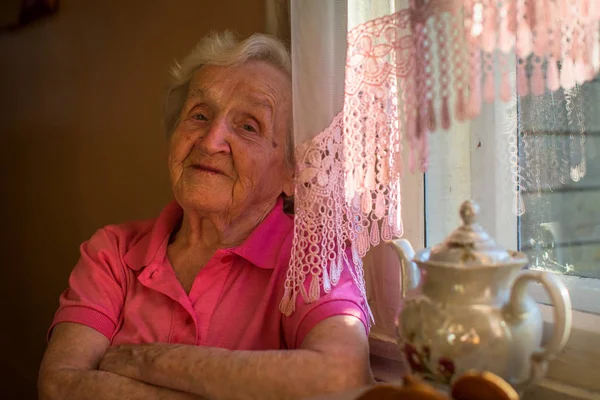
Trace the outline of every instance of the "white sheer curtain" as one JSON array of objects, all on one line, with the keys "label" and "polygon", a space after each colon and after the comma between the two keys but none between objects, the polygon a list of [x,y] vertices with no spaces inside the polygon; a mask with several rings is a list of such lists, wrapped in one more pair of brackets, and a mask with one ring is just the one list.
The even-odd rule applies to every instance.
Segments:
[{"label": "white sheer curtain", "polygon": [[292,1],[290,7],[292,44],[291,46],[293,73],[294,138],[297,145],[306,143],[330,126],[335,116],[342,111],[344,99],[344,85],[346,60],[347,12],[347,0],[324,1],[320,0],[304,0],[302,1]]}]

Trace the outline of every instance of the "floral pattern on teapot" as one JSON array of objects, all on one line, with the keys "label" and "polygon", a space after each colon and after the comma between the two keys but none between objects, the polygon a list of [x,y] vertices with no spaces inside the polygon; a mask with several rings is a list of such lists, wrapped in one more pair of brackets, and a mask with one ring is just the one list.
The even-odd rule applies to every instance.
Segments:
[{"label": "floral pattern on teapot", "polygon": [[412,370],[417,372],[433,380],[441,381],[449,385],[454,376],[456,368],[454,363],[451,359],[444,357],[439,357],[435,363],[431,358],[431,349],[429,346],[423,345],[420,349],[409,341],[405,341],[403,349],[404,355]]}]

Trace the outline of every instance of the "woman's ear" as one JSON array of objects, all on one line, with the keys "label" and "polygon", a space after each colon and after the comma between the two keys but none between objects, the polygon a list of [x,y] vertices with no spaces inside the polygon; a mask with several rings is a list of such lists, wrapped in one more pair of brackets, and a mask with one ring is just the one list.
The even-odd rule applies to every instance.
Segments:
[{"label": "woman's ear", "polygon": [[286,195],[284,196],[290,197],[294,196],[295,192],[295,175],[294,168],[286,164],[286,168],[284,180],[282,188],[282,192]]},{"label": "woman's ear", "polygon": [[294,183],[294,179],[292,175],[289,179],[287,179],[283,186],[283,192],[286,196],[290,197],[294,196],[295,190]]}]

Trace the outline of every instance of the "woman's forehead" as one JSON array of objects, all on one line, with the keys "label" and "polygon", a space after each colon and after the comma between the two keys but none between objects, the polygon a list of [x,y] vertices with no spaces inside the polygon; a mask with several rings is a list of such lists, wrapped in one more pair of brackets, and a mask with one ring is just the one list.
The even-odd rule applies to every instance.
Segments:
[{"label": "woman's forehead", "polygon": [[265,62],[253,61],[237,66],[204,66],[195,73],[190,84],[189,96],[193,97],[214,98],[225,96],[241,96],[254,103],[258,106],[267,107],[272,107],[279,103],[291,98],[291,85],[287,76],[277,68]]},{"label": "woman's forehead", "polygon": [[[252,90],[247,90],[243,91],[239,90],[235,92],[235,94],[238,100],[244,104],[268,113],[273,114],[278,103],[279,102],[273,100],[271,96],[263,94],[260,92]],[[218,90],[205,89],[202,85],[200,85],[190,88],[188,96],[188,101],[193,101],[196,99],[200,101],[218,102],[220,96]]]}]

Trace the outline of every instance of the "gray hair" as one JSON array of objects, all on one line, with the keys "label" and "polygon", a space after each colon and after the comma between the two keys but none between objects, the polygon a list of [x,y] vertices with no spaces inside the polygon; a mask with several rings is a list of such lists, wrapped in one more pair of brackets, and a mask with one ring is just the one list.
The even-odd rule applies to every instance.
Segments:
[{"label": "gray hair", "polygon": [[[167,91],[164,114],[164,126],[168,135],[172,134],[179,122],[181,112],[188,94],[189,86],[194,73],[204,65],[239,66],[251,61],[263,61],[269,63],[288,75],[291,80],[291,60],[290,55],[284,44],[273,36],[257,33],[242,41],[238,40],[231,31],[225,31],[221,33],[212,33],[202,39],[191,52],[181,63],[176,63],[171,71],[172,81]],[[286,161],[290,167],[294,162],[293,151],[293,141],[291,120],[284,149],[286,154]]]}]

